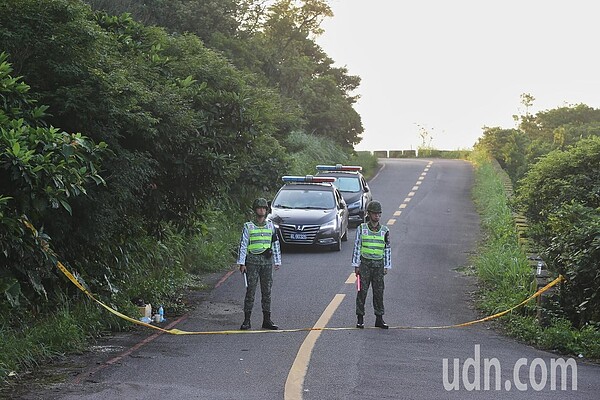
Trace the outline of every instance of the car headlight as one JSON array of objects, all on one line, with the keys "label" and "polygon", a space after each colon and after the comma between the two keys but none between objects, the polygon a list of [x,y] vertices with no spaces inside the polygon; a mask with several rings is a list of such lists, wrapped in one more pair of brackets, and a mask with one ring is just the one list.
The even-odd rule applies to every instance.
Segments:
[{"label": "car headlight", "polygon": [[266,219],[269,221],[271,221],[275,229],[278,229],[279,228],[279,224],[272,219],[274,218],[270,215],[268,215]]},{"label": "car headlight", "polygon": [[320,230],[324,231],[325,230],[331,229],[335,230],[337,226],[337,221],[338,220],[334,219],[330,221],[322,225],[321,224]]},{"label": "car headlight", "polygon": [[361,200],[358,200],[354,202],[349,204],[347,207],[349,208],[347,209],[356,208],[360,208],[361,204]]}]

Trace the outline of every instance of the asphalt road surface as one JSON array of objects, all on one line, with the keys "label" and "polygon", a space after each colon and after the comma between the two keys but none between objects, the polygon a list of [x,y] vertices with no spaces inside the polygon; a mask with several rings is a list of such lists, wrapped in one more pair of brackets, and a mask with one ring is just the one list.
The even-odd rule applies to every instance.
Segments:
[{"label": "asphalt road surface", "polygon": [[[473,169],[469,163],[456,160],[382,159],[383,167],[369,183],[375,198],[383,204],[382,222],[390,227],[393,268],[385,279],[385,319],[390,330],[375,329],[371,295],[367,299],[366,330],[355,329],[355,287],[351,257],[355,228],[341,251],[294,249],[283,252],[283,267],[274,273],[272,320],[286,331],[276,332],[176,335],[147,333],[145,340],[107,363],[88,367],[87,374],[53,386],[44,393],[30,393],[21,398],[68,399],[319,399],[467,399],[471,398],[530,399],[600,399],[600,366],[536,349],[501,335],[488,322],[460,328],[432,329],[436,327],[461,323],[481,318],[472,307],[472,296],[476,289],[474,279],[461,273],[460,269],[468,264],[480,236],[478,216],[471,199]],[[177,329],[190,332],[215,332],[238,329],[243,319],[242,306],[245,285],[239,272],[233,272],[224,278],[197,308],[175,325]],[[254,332],[261,324],[260,296],[258,292],[252,322]],[[301,330],[315,327],[328,329]]]}]

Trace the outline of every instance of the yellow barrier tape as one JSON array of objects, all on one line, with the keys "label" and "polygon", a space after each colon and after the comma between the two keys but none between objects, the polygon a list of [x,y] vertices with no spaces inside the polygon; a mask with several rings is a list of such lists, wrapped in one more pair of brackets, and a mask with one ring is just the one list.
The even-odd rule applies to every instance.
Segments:
[{"label": "yellow barrier tape", "polygon": [[[164,329],[135,319],[127,316],[111,308],[95,298],[88,290],[83,287],[73,275],[66,269],[62,263],[58,262],[57,264],[62,273],[90,298],[112,313],[130,322],[171,334],[180,335],[197,335],[220,334],[233,334],[274,333],[297,332],[305,331],[326,330],[353,330],[358,328],[352,327],[330,327],[289,329],[273,330],[244,330],[200,331],[193,332],[176,329]],[[439,326],[400,326],[390,327],[390,329],[445,329],[463,327],[472,325],[498,318],[506,314],[536,298],[565,279],[561,274],[557,278],[520,303],[504,311],[476,320],[458,324]]]},{"label": "yellow barrier tape", "polygon": [[[360,328],[350,327],[332,327],[306,328],[271,330],[243,330],[201,331],[190,332],[177,329],[165,329],[130,317],[117,311],[95,298],[60,261],[57,261],[57,266],[62,273],[77,287],[91,299],[113,314],[130,322],[166,333],[177,335],[198,335],[221,334],[244,334],[267,333],[278,333],[327,330],[331,331],[338,330],[354,330]],[[561,274],[558,277],[537,291],[532,295],[518,304],[504,311],[476,320],[452,325],[434,326],[390,326],[389,329],[445,329],[463,327],[468,326],[498,318],[509,313],[515,309],[538,297],[545,292],[565,279]],[[37,230],[27,220],[22,220],[23,223],[37,235]],[[46,243],[42,250],[52,252]],[[379,329],[381,328],[371,327],[373,329]]]}]

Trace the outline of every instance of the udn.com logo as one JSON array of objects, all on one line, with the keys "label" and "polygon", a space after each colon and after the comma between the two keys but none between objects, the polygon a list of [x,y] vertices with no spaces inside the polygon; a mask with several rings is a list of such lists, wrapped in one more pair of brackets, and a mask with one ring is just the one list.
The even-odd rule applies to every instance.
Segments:
[{"label": "udn.com logo", "polygon": [[468,358],[461,364],[460,359],[454,358],[451,367],[447,358],[443,358],[443,385],[446,391],[459,390],[463,389],[469,391],[487,390],[506,391],[514,390],[523,391],[530,390],[539,391],[549,388],[550,390],[577,391],[577,363],[573,358],[563,359],[564,358],[550,359],[548,364],[543,358],[535,358],[530,361],[526,358],[520,358],[512,365],[512,377],[502,382],[502,368],[500,362],[497,358],[487,358],[481,359],[480,350],[480,345],[476,344],[474,348],[474,358]]}]

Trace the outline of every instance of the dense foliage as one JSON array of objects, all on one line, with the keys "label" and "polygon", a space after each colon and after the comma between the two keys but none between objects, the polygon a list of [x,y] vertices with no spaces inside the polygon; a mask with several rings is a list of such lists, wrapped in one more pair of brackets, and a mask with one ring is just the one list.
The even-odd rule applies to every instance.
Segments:
[{"label": "dense foliage", "polygon": [[[476,165],[476,180],[473,191],[474,197],[482,222],[485,238],[481,243],[476,254],[473,258],[473,263],[482,284],[478,296],[478,305],[488,315],[503,311],[515,305],[533,293],[536,289],[535,281],[531,281],[531,268],[526,258],[525,250],[517,241],[510,199],[505,191],[506,173],[490,160],[486,152],[477,150],[471,154],[471,159]],[[502,317],[502,330],[524,342],[561,353],[594,359],[600,359],[600,330],[592,323],[581,327],[573,326],[564,313],[559,313],[549,308],[543,311],[544,323],[540,323],[537,314],[540,310],[535,302],[530,302]],[[581,283],[588,286],[577,277],[562,288],[576,289]],[[571,221],[566,221],[565,226],[571,225]],[[553,304],[547,299],[542,302]],[[572,298],[563,294],[562,298]],[[575,277],[567,272],[566,276]]]},{"label": "dense foliage", "polygon": [[0,302],[13,307],[11,324],[52,307],[51,303],[73,296],[71,285],[53,275],[54,251],[93,291],[116,307],[127,307],[135,297],[160,302],[177,291],[190,272],[224,267],[233,253],[232,237],[217,224],[234,225],[254,197],[274,192],[280,185],[279,177],[296,168],[298,157],[293,156],[294,135],[308,135],[332,150],[321,155],[328,160],[349,159],[363,129],[353,105],[359,78],[348,75],[345,69],[335,68],[332,61],[313,40],[323,18],[332,15],[328,5],[320,0],[267,2],[251,0],[98,1],[60,0],[7,0],[0,3],[0,45],[3,83],[1,115],[2,134],[0,188],[0,257],[7,266],[0,277]]},{"label": "dense foliage", "polygon": [[531,224],[531,234],[546,248],[545,253],[555,269],[567,278],[561,298],[563,309],[577,326],[581,326],[590,321],[600,322],[600,275],[599,271],[600,251],[600,137],[596,136],[578,141],[574,146],[565,150],[556,150],[541,158],[528,172],[520,183],[518,200]]},{"label": "dense foliage", "polygon": [[[527,218],[530,224],[529,234],[539,245],[542,253],[551,269],[567,277],[567,282],[562,285],[559,313],[570,320],[577,327],[600,322],[600,222],[600,110],[581,104],[539,112],[536,116],[528,114],[518,117],[519,123],[518,129],[486,128],[476,147],[495,157],[508,174],[516,186],[517,194],[515,205]],[[528,106],[534,99],[529,95],[523,95]]]},{"label": "dense foliage", "polygon": [[30,87],[19,78],[11,75],[12,70],[5,53],[0,53],[0,98],[4,106],[0,110],[0,220],[0,264],[4,267],[0,271],[0,295],[13,307],[25,306],[38,311],[40,304],[34,300],[41,297],[46,300],[55,280],[52,255],[43,251],[50,239],[44,232],[38,232],[31,224],[39,226],[52,219],[68,217],[72,212],[71,202],[74,197],[86,194],[90,184],[101,184],[105,182],[99,173],[101,156],[105,153],[106,143],[95,144],[80,133],[72,134],[47,125],[44,121],[46,106],[36,106],[36,102],[29,94]]}]

